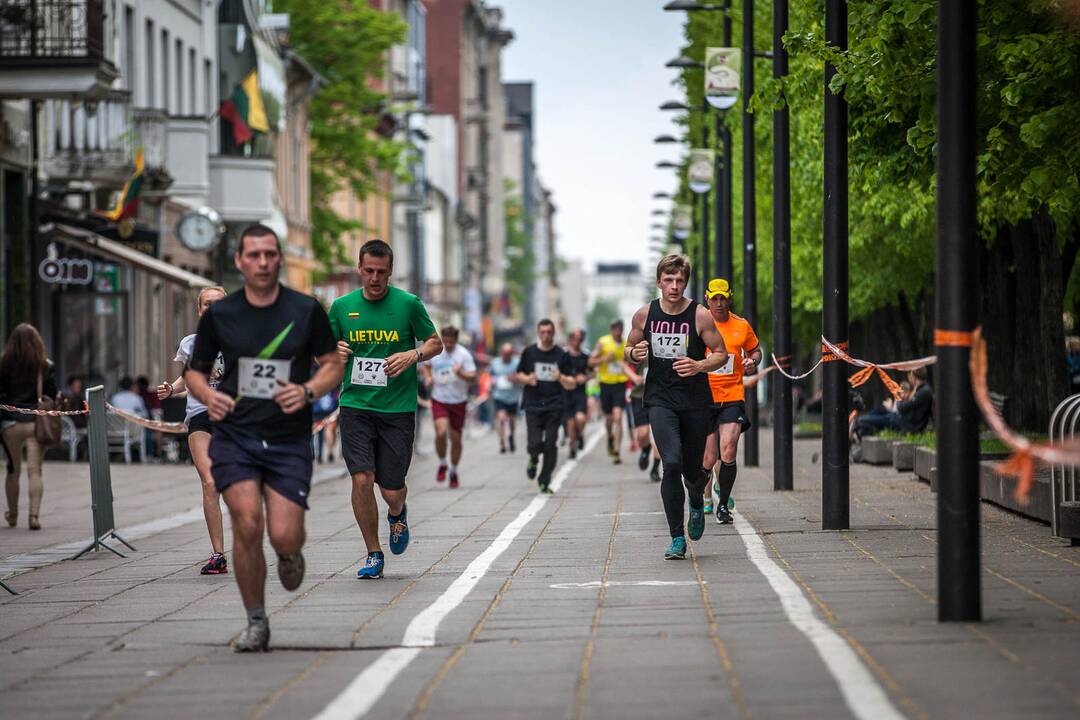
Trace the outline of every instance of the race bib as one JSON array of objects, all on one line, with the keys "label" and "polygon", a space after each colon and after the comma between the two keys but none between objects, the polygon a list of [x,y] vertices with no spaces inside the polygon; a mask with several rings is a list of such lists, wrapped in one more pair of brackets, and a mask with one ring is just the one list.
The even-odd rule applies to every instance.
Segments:
[{"label": "race bib", "polygon": [[557,376],[557,366],[553,363],[535,363],[535,372],[538,381],[555,381]]},{"label": "race bib", "polygon": [[731,375],[734,371],[734,365],[736,358],[735,353],[729,353],[726,363],[722,366],[713,371],[709,374],[724,375]]},{"label": "race bib", "polygon": [[216,390],[219,385],[224,372],[224,359],[221,353],[219,353],[216,359],[209,378],[208,383],[211,388]]},{"label": "race bib", "polygon": [[289,382],[291,366],[291,360],[281,359],[265,359],[242,357],[239,360],[239,372],[238,395],[246,397],[262,399],[271,399],[281,386],[277,380]]},{"label": "race bib", "polygon": [[351,383],[355,385],[381,387],[387,386],[388,378],[385,369],[385,358],[354,357],[351,378]]},{"label": "race bib", "polygon": [[687,336],[683,334],[652,333],[651,337],[652,353],[654,357],[668,359],[682,358],[687,356]]},{"label": "race bib", "polygon": [[506,391],[511,390],[513,386],[509,376],[505,375],[497,378],[496,383],[496,389]]},{"label": "race bib", "polygon": [[452,367],[442,367],[434,370],[434,378],[436,383],[443,384],[451,382],[454,378],[454,372]]},{"label": "race bib", "polygon": [[623,367],[621,363],[616,362],[612,362],[607,364],[606,369],[606,373],[610,375],[623,375]]}]

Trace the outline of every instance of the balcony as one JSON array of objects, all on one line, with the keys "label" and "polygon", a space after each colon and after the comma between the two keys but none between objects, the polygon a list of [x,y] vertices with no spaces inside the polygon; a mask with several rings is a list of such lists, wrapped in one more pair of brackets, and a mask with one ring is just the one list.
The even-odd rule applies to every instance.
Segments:
[{"label": "balcony", "polygon": [[120,187],[133,172],[136,139],[133,133],[132,114],[128,94],[123,91],[113,91],[98,102],[73,102],[69,100],[51,100],[44,103],[45,144],[42,149],[45,172],[50,179],[71,182],[88,182],[108,186]]},{"label": "balcony", "polygon": [[166,166],[174,181],[170,191],[174,196],[181,196],[199,204],[207,204],[210,188],[210,122],[204,117],[187,116],[167,118]]},{"label": "balcony", "polygon": [[209,163],[211,192],[210,203],[227,222],[247,222],[264,221],[274,213],[274,160],[270,159],[227,156],[211,156]]},{"label": "balcony", "polygon": [[111,55],[114,44],[113,24],[106,21],[103,0],[4,0],[0,5],[0,98],[71,99],[96,99],[106,96],[118,72]]}]

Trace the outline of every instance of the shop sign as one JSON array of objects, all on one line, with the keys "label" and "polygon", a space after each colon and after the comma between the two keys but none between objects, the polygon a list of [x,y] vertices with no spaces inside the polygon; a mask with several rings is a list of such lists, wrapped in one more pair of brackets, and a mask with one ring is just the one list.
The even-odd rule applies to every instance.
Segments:
[{"label": "shop sign", "polygon": [[53,284],[69,285],[88,285],[92,283],[94,274],[94,266],[92,261],[72,258],[46,258],[41,263],[38,270],[40,278],[45,282]]}]

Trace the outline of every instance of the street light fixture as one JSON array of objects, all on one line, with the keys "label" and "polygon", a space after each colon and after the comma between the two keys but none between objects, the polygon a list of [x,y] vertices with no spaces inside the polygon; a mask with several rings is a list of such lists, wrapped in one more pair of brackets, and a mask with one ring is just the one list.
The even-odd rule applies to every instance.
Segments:
[{"label": "street light fixture", "polygon": [[656,192],[652,195],[653,199],[673,199],[673,197],[670,193],[659,191],[661,192]]},{"label": "street light fixture", "polygon": [[687,111],[691,109],[687,104],[676,101],[669,101],[662,104],[659,109],[665,111],[670,111],[674,110],[683,111]]},{"label": "street light fixture", "polygon": [[685,69],[703,69],[705,64],[684,56],[680,56],[664,64],[668,68]]},{"label": "street light fixture", "polygon": [[668,225],[661,223],[655,223],[655,222],[650,225],[650,229],[657,230],[666,230]]},{"label": "street light fixture", "polygon": [[680,141],[672,135],[664,134],[665,135],[660,135],[654,138],[654,143],[661,144],[665,144],[679,143]]},{"label": "street light fixture", "polygon": [[665,5],[663,8],[664,11],[724,11],[725,7],[714,5],[701,5],[694,0],[673,0]]},{"label": "street light fixture", "polygon": [[669,161],[661,161],[656,164],[657,169],[679,169],[680,165],[673,163]]},{"label": "street light fixture", "polygon": [[650,213],[654,216],[665,216],[669,213],[667,211],[660,209],[655,209]]}]

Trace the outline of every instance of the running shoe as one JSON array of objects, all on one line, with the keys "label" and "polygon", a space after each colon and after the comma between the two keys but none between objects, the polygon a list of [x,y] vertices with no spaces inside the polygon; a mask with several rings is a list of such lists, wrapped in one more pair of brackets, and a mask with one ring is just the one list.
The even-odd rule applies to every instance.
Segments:
[{"label": "running shoe", "polygon": [[622,460],[620,454],[616,452],[612,456],[612,460],[613,464],[618,465],[622,464]]},{"label": "running shoe", "polygon": [[576,442],[571,444],[569,455],[570,459],[572,460],[576,459],[577,455],[577,446]]},{"label": "running shoe", "polygon": [[[389,526],[389,546],[392,553],[398,555],[404,553],[409,543],[410,536],[407,521],[407,506],[403,506],[400,516],[395,518],[388,513],[387,518]],[[453,488],[455,476],[451,476],[451,485]]]},{"label": "running shoe", "polygon": [[236,653],[254,652],[267,652],[270,635],[269,622],[267,618],[263,619],[249,623],[232,645]]},{"label": "running shoe", "polygon": [[504,444],[500,444],[500,448],[499,453],[504,455],[507,451],[506,445]]},{"label": "running shoe", "polygon": [[360,579],[375,579],[383,577],[384,561],[384,556],[382,552],[369,552],[364,566],[357,571],[357,577]]},{"label": "running shoe", "polygon": [[654,463],[652,470],[650,472],[650,477],[653,482],[659,483],[661,480],[659,465]]},{"label": "running shoe", "polygon": [[703,509],[704,513],[708,515],[713,513],[713,501],[710,492],[704,499]]},{"label": "running shoe", "polygon": [[578,444],[578,450],[584,450],[584,441],[583,436],[579,436],[577,446]]},{"label": "running shoe", "polygon": [[535,456],[530,456],[527,466],[526,471],[527,477],[531,480],[536,478],[538,461]]},{"label": "running shoe", "polygon": [[690,539],[696,541],[702,537],[705,525],[705,512],[703,508],[696,508],[690,507],[689,512],[689,519],[687,524],[687,528]]},{"label": "running shoe", "polygon": [[459,486],[459,476],[456,471],[450,474],[449,485],[449,489],[457,489]]},{"label": "running shoe", "polygon": [[515,439],[513,435],[509,435],[509,451],[512,453],[516,451]]},{"label": "running shoe", "polygon": [[674,538],[673,538],[669,547],[665,553],[665,559],[684,559],[686,552],[686,542],[684,536],[679,536]]},{"label": "running shoe", "polygon": [[226,558],[223,554],[213,553],[209,558],[207,562],[201,569],[200,574],[207,575],[226,574],[228,571]]},{"label": "running shoe", "polygon": [[648,468],[651,451],[651,447],[646,447],[641,449],[639,456],[638,465],[640,470],[644,471]]},{"label": "running shoe", "polygon": [[292,591],[298,588],[302,582],[305,572],[305,561],[302,552],[288,555],[278,555],[278,574],[282,585],[287,591]]},{"label": "running shoe", "polygon": [[733,517],[727,507],[723,505],[718,505],[716,508],[716,520],[717,524],[733,524]]},{"label": "running shoe", "polygon": [[442,482],[446,480],[448,469],[446,465],[443,465],[438,468],[436,478],[437,482]]},{"label": "running shoe", "polygon": [[554,492],[550,486],[550,484],[544,484],[540,486],[540,492],[543,494],[553,494]]}]

